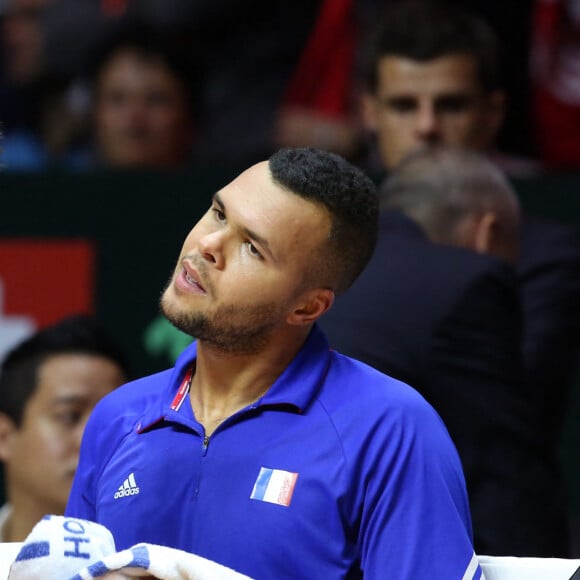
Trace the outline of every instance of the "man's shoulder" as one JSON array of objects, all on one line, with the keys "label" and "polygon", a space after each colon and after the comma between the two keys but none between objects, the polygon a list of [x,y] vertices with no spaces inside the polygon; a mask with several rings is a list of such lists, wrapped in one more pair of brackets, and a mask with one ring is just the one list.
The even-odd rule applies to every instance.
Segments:
[{"label": "man's shoulder", "polygon": [[[481,335],[477,329],[482,324],[490,324],[513,317],[517,312],[517,286],[514,269],[497,258],[459,249],[432,245],[421,250],[421,254],[410,254],[406,260],[401,256],[395,258],[375,256],[375,260],[348,292],[338,298],[332,308],[321,320],[321,326],[327,334],[330,344],[339,351],[364,361],[382,370],[409,381],[420,389],[433,380],[430,374],[435,355],[449,350],[434,350],[434,338],[443,332],[456,347],[459,332],[469,332],[472,338]],[[480,355],[487,357],[484,343],[470,342]]]},{"label": "man's shoulder", "polygon": [[336,323],[342,324],[345,320],[368,324],[369,320],[388,318],[385,322],[389,328],[393,322],[402,319],[413,319],[426,322],[447,313],[468,291],[471,295],[480,288],[483,295],[490,288],[516,289],[515,269],[495,256],[484,255],[465,249],[409,241],[409,244],[387,244],[382,252],[380,246],[369,264],[349,291],[338,299],[321,324],[329,334],[332,344],[334,337]]},{"label": "man's shoulder", "polygon": [[572,239],[576,241],[580,239],[580,230],[576,227],[562,221],[553,219],[546,217],[526,213],[523,217],[522,222],[522,235],[525,240],[528,237],[534,240],[537,236],[546,237],[552,239]]},{"label": "man's shoulder", "polygon": [[325,386],[321,392],[320,399],[330,411],[342,412],[346,409],[351,417],[358,414],[363,413],[369,423],[372,417],[378,421],[383,421],[387,417],[399,419],[403,416],[409,418],[426,415],[437,415],[432,407],[414,387],[406,383],[380,371],[364,362],[337,352],[333,351]]},{"label": "man's shoulder", "polygon": [[381,457],[380,461],[396,460],[398,444],[410,449],[416,445],[423,448],[429,447],[438,452],[452,454],[456,461],[455,451],[447,430],[440,416],[430,403],[412,386],[379,371],[357,360],[334,352],[325,385],[318,399],[327,414],[347,455],[358,452],[363,441],[372,444],[373,452],[368,447],[364,454],[371,463]]},{"label": "man's shoulder", "polygon": [[132,415],[140,415],[151,405],[163,400],[170,377],[173,369],[169,369],[160,372],[133,380],[121,386],[110,393],[98,402],[92,414],[95,417],[105,418],[119,415],[119,409],[122,409],[125,417]]},{"label": "man's shoulder", "polygon": [[525,270],[540,261],[558,261],[562,260],[580,262],[580,229],[561,222],[535,216],[525,215],[523,222],[521,244],[521,257],[519,263],[519,270]]},{"label": "man's shoulder", "polygon": [[167,395],[167,388],[172,370],[164,371],[129,382],[114,390],[98,402],[91,414],[83,435],[83,448],[86,457],[90,457],[92,462],[99,465],[116,449],[120,441],[136,430],[140,421],[148,413],[155,415],[158,409],[161,414],[162,405]]},{"label": "man's shoulder", "polygon": [[511,267],[495,256],[479,253],[470,249],[438,244],[412,236],[400,231],[381,232],[377,247],[367,271],[367,276],[376,277],[379,272],[388,272],[402,282],[420,279],[432,281],[433,283],[448,284],[452,282],[462,284],[474,277],[492,274],[499,277],[510,277]]}]

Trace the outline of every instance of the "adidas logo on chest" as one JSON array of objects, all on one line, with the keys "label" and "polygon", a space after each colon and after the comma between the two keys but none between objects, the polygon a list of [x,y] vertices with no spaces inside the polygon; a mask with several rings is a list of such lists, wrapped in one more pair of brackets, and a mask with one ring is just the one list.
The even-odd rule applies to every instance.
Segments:
[{"label": "adidas logo on chest", "polygon": [[140,489],[136,483],[134,473],[131,473],[123,483],[114,494],[114,500],[125,497],[139,494]]}]

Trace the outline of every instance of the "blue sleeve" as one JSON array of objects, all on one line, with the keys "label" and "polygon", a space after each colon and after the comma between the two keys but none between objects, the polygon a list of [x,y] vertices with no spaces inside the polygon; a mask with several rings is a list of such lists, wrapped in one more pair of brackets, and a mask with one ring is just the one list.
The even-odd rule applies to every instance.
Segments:
[{"label": "blue sleeve", "polygon": [[85,429],[81,445],[79,461],[65,512],[66,516],[85,519],[98,522],[98,514],[96,510],[97,500],[96,494],[98,480],[104,468],[120,442],[127,435],[127,416],[119,416],[116,400],[113,393],[100,401],[92,412]]},{"label": "blue sleeve", "polygon": [[424,400],[418,396],[411,398],[411,404],[401,409],[392,409],[377,426],[374,435],[368,438],[359,495],[364,497],[359,537],[360,560],[364,579],[400,578],[440,578],[477,580],[483,577],[473,549],[469,506],[462,469],[456,450],[440,418]]},{"label": "blue sleeve", "polygon": [[91,415],[84,430],[79,461],[65,511],[65,516],[84,519],[92,521],[96,521],[95,499],[94,492],[94,472],[98,459],[95,455],[96,445],[96,435],[99,431],[98,424],[98,413],[96,408]]}]

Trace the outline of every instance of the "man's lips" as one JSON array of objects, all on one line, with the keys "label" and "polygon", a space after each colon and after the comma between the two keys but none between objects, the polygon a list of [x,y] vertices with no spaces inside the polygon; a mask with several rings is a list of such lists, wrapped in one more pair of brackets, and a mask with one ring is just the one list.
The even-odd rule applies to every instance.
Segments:
[{"label": "man's lips", "polygon": [[192,288],[201,292],[206,293],[204,285],[202,284],[200,275],[193,265],[187,261],[183,261],[183,278],[188,285]]}]

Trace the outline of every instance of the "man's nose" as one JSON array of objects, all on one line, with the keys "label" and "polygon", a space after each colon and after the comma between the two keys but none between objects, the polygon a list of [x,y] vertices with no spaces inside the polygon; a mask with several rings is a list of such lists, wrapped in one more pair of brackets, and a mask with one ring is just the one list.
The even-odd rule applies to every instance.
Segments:
[{"label": "man's nose", "polygon": [[199,243],[199,250],[202,257],[219,269],[223,268],[225,264],[224,250],[224,246],[226,242],[224,229],[210,233],[209,233],[200,238]]},{"label": "man's nose", "polygon": [[417,112],[416,125],[416,135],[423,140],[432,141],[437,140],[440,134],[439,123],[437,113],[433,104],[429,103],[422,103]]},{"label": "man's nose", "polygon": [[132,129],[141,131],[147,126],[149,113],[146,104],[137,100],[133,100],[127,104],[125,111],[126,118],[128,123]]}]

